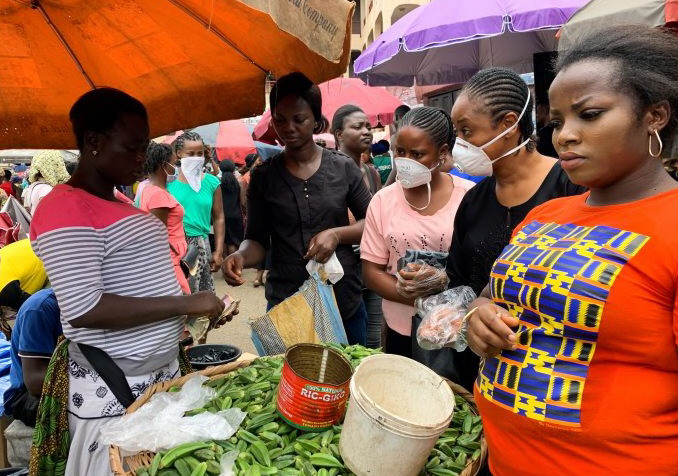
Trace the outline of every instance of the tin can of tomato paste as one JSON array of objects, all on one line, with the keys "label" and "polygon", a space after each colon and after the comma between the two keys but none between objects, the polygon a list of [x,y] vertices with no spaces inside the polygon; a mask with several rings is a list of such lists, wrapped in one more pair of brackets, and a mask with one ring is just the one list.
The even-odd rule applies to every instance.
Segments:
[{"label": "tin can of tomato paste", "polygon": [[337,351],[317,344],[298,344],[289,348],[286,353],[277,395],[277,411],[285,421],[295,427],[308,431],[321,431],[327,429],[340,422],[344,415],[349,395],[349,385],[353,370],[349,361]]}]

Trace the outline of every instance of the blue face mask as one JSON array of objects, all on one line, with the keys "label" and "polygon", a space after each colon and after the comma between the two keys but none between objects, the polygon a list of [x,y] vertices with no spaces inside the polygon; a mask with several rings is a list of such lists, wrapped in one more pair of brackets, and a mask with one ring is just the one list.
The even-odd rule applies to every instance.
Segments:
[{"label": "blue face mask", "polygon": [[[167,182],[170,183],[174,181],[178,178],[178,168],[175,166],[167,163],[163,165],[165,171],[167,175]],[[170,168],[171,166],[172,173],[168,173],[167,168],[168,164]]]}]

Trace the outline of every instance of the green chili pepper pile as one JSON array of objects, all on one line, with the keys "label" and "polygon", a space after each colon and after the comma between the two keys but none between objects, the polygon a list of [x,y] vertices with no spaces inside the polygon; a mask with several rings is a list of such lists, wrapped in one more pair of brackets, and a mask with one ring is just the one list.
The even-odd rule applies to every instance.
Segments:
[{"label": "green chili pepper pile", "polygon": [[[151,465],[136,471],[137,476],[216,476],[220,474],[220,461],[223,453],[236,452],[235,471],[238,476],[272,475],[289,476],[340,476],[353,474],[344,466],[339,450],[340,425],[319,433],[301,431],[285,423],[276,411],[276,394],[283,364],[282,357],[256,359],[251,365],[205,383],[217,391],[216,396],[205,407],[190,411],[187,415],[218,411],[237,406],[248,414],[238,432],[230,440],[199,443],[187,443],[156,454]],[[436,476],[454,476],[459,474],[469,462],[479,457],[482,426],[480,419],[463,398],[456,396],[455,412],[450,427],[440,436],[421,474]],[[359,346],[345,346],[330,344],[329,346],[344,353],[355,368],[363,358],[381,352]],[[170,391],[180,390],[173,387]]]}]

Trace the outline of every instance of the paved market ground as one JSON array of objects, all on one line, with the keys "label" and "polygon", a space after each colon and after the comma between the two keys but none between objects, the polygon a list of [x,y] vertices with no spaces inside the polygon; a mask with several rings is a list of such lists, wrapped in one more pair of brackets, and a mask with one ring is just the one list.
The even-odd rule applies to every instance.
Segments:
[{"label": "paved market ground", "polygon": [[211,331],[208,336],[208,343],[224,343],[237,346],[244,352],[256,353],[250,338],[250,329],[247,323],[249,318],[260,316],[265,312],[266,304],[263,287],[254,288],[252,284],[256,274],[256,270],[244,270],[244,276],[247,282],[239,287],[232,287],[226,284],[220,273],[213,274],[217,295],[221,297],[228,293],[235,299],[240,299],[240,314],[235,317],[233,321],[216,330]]}]

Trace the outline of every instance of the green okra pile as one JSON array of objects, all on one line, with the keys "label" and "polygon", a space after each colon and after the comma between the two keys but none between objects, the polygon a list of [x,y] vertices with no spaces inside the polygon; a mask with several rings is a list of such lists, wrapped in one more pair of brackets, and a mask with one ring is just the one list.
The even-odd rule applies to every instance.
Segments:
[{"label": "green okra pile", "polygon": [[[255,360],[251,365],[205,383],[217,391],[215,398],[202,408],[190,411],[187,415],[217,411],[237,407],[248,413],[239,431],[230,440],[199,443],[187,443],[156,454],[151,465],[135,472],[139,476],[219,476],[220,462],[223,453],[236,452],[235,473],[239,476],[271,475],[288,476],[347,476],[352,474],[344,465],[338,448],[341,431],[340,425],[323,432],[306,432],[290,426],[276,413],[276,394],[283,364],[282,357],[266,357]],[[436,476],[456,476],[473,460],[479,457],[482,423],[466,401],[456,396],[456,407],[451,426],[441,435],[421,474]],[[329,346],[342,352],[355,368],[363,358],[381,351],[356,346],[345,346],[330,344]]]}]

